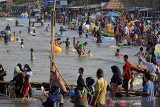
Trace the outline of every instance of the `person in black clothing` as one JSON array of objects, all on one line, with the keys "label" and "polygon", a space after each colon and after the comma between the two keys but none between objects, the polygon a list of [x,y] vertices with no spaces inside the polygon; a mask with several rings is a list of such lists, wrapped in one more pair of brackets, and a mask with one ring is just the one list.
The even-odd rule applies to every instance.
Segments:
[{"label": "person in black clothing", "polygon": [[16,26],[20,25],[19,24],[18,20],[16,20],[15,25]]},{"label": "person in black clothing", "polygon": [[66,49],[68,49],[70,45],[69,37],[68,39],[67,37],[65,42],[64,42],[66,45]]},{"label": "person in black clothing", "polygon": [[7,31],[11,31],[10,25],[8,24],[5,29]]},{"label": "person in black clothing", "polygon": [[111,86],[111,96],[114,97],[121,97],[122,95],[120,91],[121,90],[122,82],[122,75],[119,68],[120,67],[114,66],[111,67],[113,75],[111,79],[111,84],[110,82]]},{"label": "person in black clothing", "polygon": [[79,29],[79,36],[81,39],[82,35],[82,31],[83,29],[82,28],[82,24],[80,25],[78,31]]},{"label": "person in black clothing", "polygon": [[22,98],[22,95],[21,90],[23,86],[23,80],[24,76],[23,73],[19,73],[18,75],[13,78],[13,80],[15,84],[15,90],[16,98]]},{"label": "person in black clothing", "polygon": [[[0,81],[4,81],[4,76],[6,76],[6,71],[4,71],[3,67],[0,63]],[[3,84],[0,84],[0,93],[4,94],[5,92],[5,88]]]},{"label": "person in black clothing", "polygon": [[[85,83],[83,77],[84,68],[80,67],[78,73],[80,74],[77,81],[77,86],[79,83]],[[84,84],[84,85],[85,85],[86,84]]]},{"label": "person in black clothing", "polygon": [[102,43],[100,32],[100,27],[99,30],[96,32],[97,42],[96,41],[97,44]]}]

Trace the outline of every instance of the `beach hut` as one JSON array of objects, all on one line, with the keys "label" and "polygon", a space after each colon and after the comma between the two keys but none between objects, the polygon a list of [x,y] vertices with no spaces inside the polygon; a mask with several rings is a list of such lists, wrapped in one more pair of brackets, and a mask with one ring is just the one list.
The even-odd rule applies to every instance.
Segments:
[{"label": "beach hut", "polygon": [[105,9],[110,10],[121,10],[125,9],[125,7],[123,3],[123,2],[120,1],[122,0],[111,0],[103,6],[102,9],[107,10]]}]

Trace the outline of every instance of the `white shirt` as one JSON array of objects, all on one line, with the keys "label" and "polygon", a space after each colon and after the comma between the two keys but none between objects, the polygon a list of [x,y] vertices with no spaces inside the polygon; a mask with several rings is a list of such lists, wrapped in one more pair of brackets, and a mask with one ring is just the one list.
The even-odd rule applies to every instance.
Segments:
[{"label": "white shirt", "polygon": [[124,30],[124,32],[127,36],[129,34],[129,30],[127,26],[126,26]]},{"label": "white shirt", "polygon": [[157,76],[156,75],[157,69],[159,73],[159,67],[158,66],[153,64],[154,63],[146,62],[140,55],[140,58],[142,61],[147,67],[151,75]]}]

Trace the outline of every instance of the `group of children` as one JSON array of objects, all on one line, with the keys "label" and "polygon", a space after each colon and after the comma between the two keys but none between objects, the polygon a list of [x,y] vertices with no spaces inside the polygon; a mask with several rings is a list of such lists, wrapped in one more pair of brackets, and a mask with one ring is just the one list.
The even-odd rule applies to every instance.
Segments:
[{"label": "group of children", "polygon": [[[66,48],[68,51],[70,48],[70,43],[69,38],[66,38],[66,41],[61,41],[61,38],[57,38],[56,40],[55,38],[55,45],[61,47],[63,46],[61,46],[63,42],[64,44],[65,42]],[[79,49],[77,48],[81,46],[80,45],[83,45],[79,43],[81,42],[78,41],[77,42],[75,37],[73,37],[73,47],[75,50]],[[87,56],[92,56],[90,49],[87,53],[86,51],[84,55]],[[73,52],[73,49],[72,50]]]}]

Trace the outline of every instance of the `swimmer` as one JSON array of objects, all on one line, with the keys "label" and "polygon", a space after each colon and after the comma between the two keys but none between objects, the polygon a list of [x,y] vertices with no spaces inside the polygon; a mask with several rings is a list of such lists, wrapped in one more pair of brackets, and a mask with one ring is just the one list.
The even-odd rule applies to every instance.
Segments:
[{"label": "swimmer", "polygon": [[22,38],[20,44],[21,48],[24,48],[24,40]]},{"label": "swimmer", "polygon": [[7,54],[8,53],[11,51],[7,50]]},{"label": "swimmer", "polygon": [[122,55],[119,49],[118,48],[115,54],[115,56],[119,57],[122,56]]},{"label": "swimmer", "polygon": [[94,55],[91,54],[91,51],[89,50],[86,55],[90,57]]},{"label": "swimmer", "polygon": [[30,49],[31,55],[31,61],[33,61],[33,52],[34,52],[33,48]]},{"label": "swimmer", "polygon": [[55,38],[55,45],[61,47],[62,41],[61,43],[61,38],[57,38],[56,40]]},{"label": "swimmer", "polygon": [[70,44],[69,38],[66,38],[66,41],[64,43],[66,44],[66,48],[69,48]]},{"label": "swimmer", "polygon": [[36,36],[35,33],[36,33],[35,29],[33,29],[33,33],[32,36]]}]

